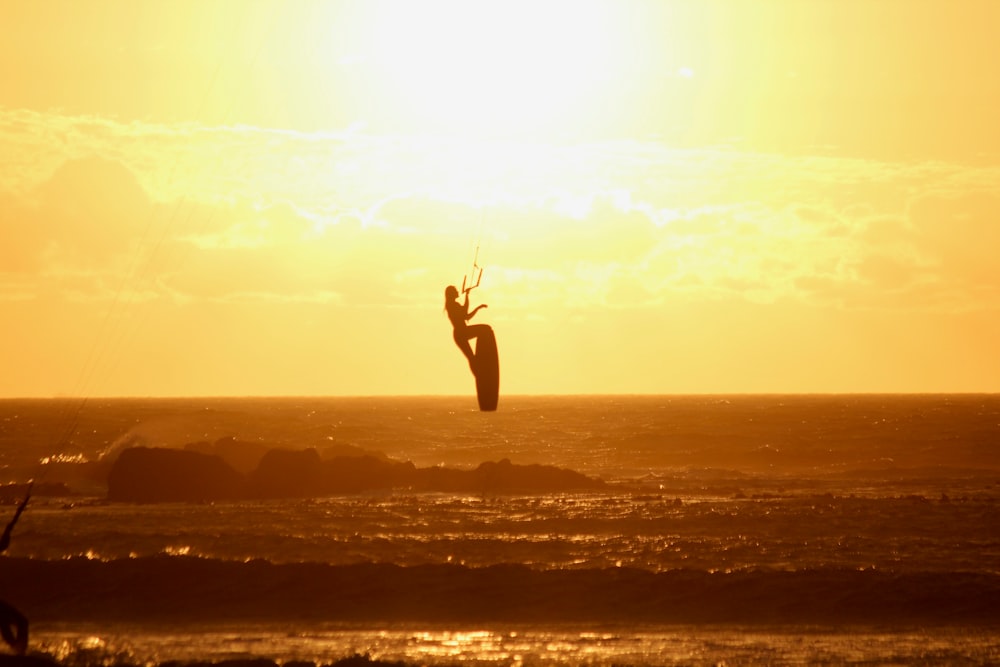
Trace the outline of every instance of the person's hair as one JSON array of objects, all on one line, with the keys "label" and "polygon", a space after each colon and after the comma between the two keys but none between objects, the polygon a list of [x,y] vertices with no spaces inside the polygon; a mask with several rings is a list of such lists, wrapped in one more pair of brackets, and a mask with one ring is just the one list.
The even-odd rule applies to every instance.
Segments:
[{"label": "person's hair", "polygon": [[445,288],[445,311],[447,311],[448,302],[457,299],[459,293],[457,287],[450,285]]}]

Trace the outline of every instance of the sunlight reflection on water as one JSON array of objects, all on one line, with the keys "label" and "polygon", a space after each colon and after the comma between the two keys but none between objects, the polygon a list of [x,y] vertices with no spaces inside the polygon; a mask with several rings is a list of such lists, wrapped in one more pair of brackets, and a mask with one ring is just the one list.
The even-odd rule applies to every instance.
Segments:
[{"label": "sunlight reflection on water", "polygon": [[185,661],[266,658],[282,663],[300,659],[322,665],[357,653],[376,659],[431,665],[595,665],[759,664],[780,665],[865,663],[874,664],[953,663],[995,664],[1000,658],[1000,639],[989,629],[932,628],[881,632],[868,628],[751,628],[741,627],[577,628],[435,629],[284,628],[244,626],[202,630],[190,629],[150,633],[138,628],[119,627],[114,632],[38,629],[34,646],[69,663],[106,664],[120,663],[155,664],[169,659]]},{"label": "sunlight reflection on water", "polygon": [[876,566],[890,571],[979,571],[996,560],[997,488],[979,485],[945,500],[931,495],[899,494],[870,499],[850,493],[760,493],[759,497],[683,498],[624,490],[475,499],[445,494],[390,494],[374,497],[334,497],[305,502],[292,500],[188,505],[79,504],[68,510],[59,502],[40,498],[23,520],[23,531],[8,555],[53,560],[79,555],[106,560],[160,555],[205,557],[236,561],[260,558],[275,563],[324,562],[335,564],[387,562],[409,565],[463,562],[475,567],[503,563],[530,563],[538,567],[560,568],[629,566],[658,571],[687,568],[740,570],[750,568],[802,569],[824,567],[854,568]]}]

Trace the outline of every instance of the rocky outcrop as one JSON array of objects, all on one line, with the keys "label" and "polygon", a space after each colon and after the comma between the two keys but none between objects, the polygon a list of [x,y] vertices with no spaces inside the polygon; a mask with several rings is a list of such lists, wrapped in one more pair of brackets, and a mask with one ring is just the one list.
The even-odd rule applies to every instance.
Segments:
[{"label": "rocky outcrop", "polygon": [[484,463],[471,471],[438,467],[418,468],[411,463],[370,456],[342,456],[324,461],[315,449],[295,450],[272,449],[263,455],[258,466],[247,475],[240,474],[218,456],[187,450],[155,449],[140,447],[123,451],[109,475],[108,496],[110,500],[136,502],[202,501],[238,499],[268,499],[330,496],[404,487],[416,491],[489,494],[557,492],[600,488],[604,483],[576,472],[551,466],[513,464],[509,459]]},{"label": "rocky outcrop", "polygon": [[112,467],[108,479],[108,499],[115,501],[146,502],[165,502],[180,501],[197,502],[245,498],[248,492],[246,479],[223,461],[221,457],[183,450],[160,448],[135,447],[122,451]]},{"label": "rocky outcrop", "polygon": [[[266,455],[277,449],[274,444],[262,442],[241,440],[231,436],[217,439],[213,442],[202,441],[186,444],[183,449],[221,457],[226,463],[241,474],[248,475],[257,469]],[[325,461],[341,457],[364,457],[369,456],[388,461],[387,456],[381,452],[367,450],[357,446],[344,443],[328,444],[317,450],[321,459]]]},{"label": "rocky outcrop", "polygon": [[256,442],[239,440],[234,437],[223,437],[213,442],[203,441],[186,444],[183,449],[222,458],[230,467],[244,475],[256,469],[264,455],[274,447],[272,445]]},{"label": "rocky outcrop", "polygon": [[306,497],[324,494],[324,466],[316,450],[311,448],[303,450],[293,450],[275,449],[268,452],[263,456],[257,468],[249,474],[251,495],[262,498]]},{"label": "rocky outcrop", "polygon": [[497,462],[484,462],[472,473],[477,486],[488,492],[495,490],[508,493],[515,492],[543,492],[566,491],[599,487],[602,483],[572,470],[537,464],[527,465],[515,465],[508,458]]},{"label": "rocky outcrop", "polygon": [[415,475],[418,469],[410,462],[401,462],[366,456],[364,457],[337,457],[328,462],[328,479],[332,493],[358,493],[372,490],[387,489],[413,486]]},{"label": "rocky outcrop", "polygon": [[424,490],[432,491],[487,494],[492,493],[535,493],[593,489],[602,487],[604,483],[577,472],[552,466],[534,464],[528,465],[513,464],[508,458],[497,462],[484,462],[474,470],[468,471],[436,467],[417,470],[413,485]]}]

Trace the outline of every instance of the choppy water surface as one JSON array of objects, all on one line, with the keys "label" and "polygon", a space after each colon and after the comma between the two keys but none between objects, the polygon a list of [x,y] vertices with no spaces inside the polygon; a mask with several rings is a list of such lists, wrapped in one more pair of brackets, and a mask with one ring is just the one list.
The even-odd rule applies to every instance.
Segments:
[{"label": "choppy water surface", "polygon": [[[87,618],[42,622],[34,628],[33,643],[53,655],[154,661],[255,655],[328,661],[356,652],[429,664],[484,663],[499,664],[913,664],[967,662],[986,665],[1000,658],[996,623],[942,623],[914,628],[887,616],[878,628],[851,619],[849,599],[866,595],[873,580],[848,577],[849,572],[878,572],[916,601],[925,575],[947,600],[949,578],[1000,577],[1000,396],[733,396],[725,397],[506,397],[499,413],[482,414],[455,398],[341,399],[213,399],[94,401],[81,408],[69,401],[0,401],[0,464],[12,482],[31,478],[67,483],[71,495],[34,498],[18,526],[8,556],[55,563],[68,558],[155,564],[155,556],[195,557],[238,563],[354,565],[368,563],[414,566],[452,564],[478,568],[517,563],[541,571],[602,571],[619,568],[658,572],[744,573],[765,592],[754,601],[764,610],[802,602],[768,595],[777,573],[807,573],[839,596],[844,621],[832,627],[736,627],[720,625],[601,627],[401,624],[325,625],[321,622],[176,628],[154,623],[87,625]],[[418,464],[466,467],[501,458],[570,468],[609,482],[604,492],[517,495],[416,493],[404,488],[362,495],[278,501],[145,505],[106,502],[100,480],[101,470],[121,448],[138,445],[176,447],[222,437],[274,447],[359,447]],[[993,609],[989,600],[974,599],[979,608]]]},{"label": "choppy water surface", "polygon": [[25,516],[10,555],[54,560],[77,555],[105,559],[174,554],[236,560],[265,559],[275,563],[322,562],[338,564],[380,562],[410,565],[451,562],[477,566],[516,562],[542,568],[635,566],[660,571],[686,567],[706,570],[844,568],[878,568],[894,571],[959,571],[1000,573],[1000,507],[993,488],[956,489],[956,481],[942,485],[942,489],[964,495],[865,497],[829,493],[746,496],[742,491],[731,497],[692,496],[616,490],[605,493],[483,498],[440,494],[395,495],[204,505],[135,505],[41,500]]}]

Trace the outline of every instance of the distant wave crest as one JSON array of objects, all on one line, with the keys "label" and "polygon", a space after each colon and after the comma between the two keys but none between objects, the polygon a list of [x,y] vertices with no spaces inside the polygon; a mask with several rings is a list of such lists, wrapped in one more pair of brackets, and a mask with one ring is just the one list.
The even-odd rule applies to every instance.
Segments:
[{"label": "distant wave crest", "polygon": [[412,566],[372,563],[333,565],[315,563],[275,564],[265,560],[235,561],[165,555],[107,561],[79,557],[54,561],[13,558],[0,560],[0,591],[35,622],[88,618],[95,621],[303,620],[316,621],[448,621],[710,623],[880,623],[994,624],[1000,620],[1000,574],[951,572],[888,573],[879,570],[819,569],[784,571],[758,569],[732,572],[681,570],[658,572],[627,568],[585,569],[542,569],[506,564],[477,568],[449,564]]}]

